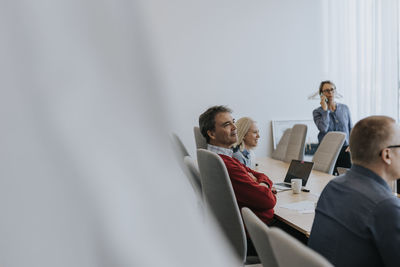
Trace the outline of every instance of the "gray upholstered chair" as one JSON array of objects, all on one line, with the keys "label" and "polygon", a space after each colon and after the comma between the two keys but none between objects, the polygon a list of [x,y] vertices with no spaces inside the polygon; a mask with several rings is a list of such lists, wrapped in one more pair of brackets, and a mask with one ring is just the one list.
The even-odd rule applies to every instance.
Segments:
[{"label": "gray upholstered chair", "polygon": [[291,162],[293,159],[298,160],[303,160],[305,148],[305,142],[307,131],[307,125],[301,124],[295,124],[292,129],[290,134],[284,162]]},{"label": "gray upholstered chair", "polygon": [[274,267],[278,267],[278,265],[268,239],[268,226],[263,222],[248,208],[244,207],[241,211],[242,212],[242,216],[248,232],[263,266]]},{"label": "gray upholstered chair", "polygon": [[324,137],[318,147],[314,155],[312,160],[314,163],[313,169],[316,170],[331,174],[333,173],[334,167],[339,154],[345,140],[345,134],[341,132],[328,132]]},{"label": "gray upholstered chair", "polygon": [[318,253],[307,247],[297,240],[285,232],[278,228],[273,227],[268,229],[268,239],[272,248],[275,257],[277,262],[280,267],[290,267],[294,266],[301,267],[334,267],[331,263]]},{"label": "gray upholstered chair", "polygon": [[186,172],[185,173],[187,176],[191,184],[199,199],[200,200],[202,200],[202,190],[200,174],[198,167],[190,156],[185,156],[183,161],[186,168]]},{"label": "gray upholstered chair", "polygon": [[181,140],[177,134],[173,133],[172,134],[172,139],[174,147],[176,151],[179,155],[180,159],[179,160],[183,159],[185,156],[189,156],[189,154],[186,148]]},{"label": "gray upholstered chair", "polygon": [[198,163],[201,176],[201,182],[205,204],[208,209],[215,217],[227,239],[231,244],[238,256],[245,264],[258,263],[260,259],[248,258],[246,257],[247,247],[246,237],[243,223],[237,203],[226,166],[220,156],[210,151],[203,149],[197,149],[197,155]]},{"label": "gray upholstered chair", "polygon": [[201,133],[199,127],[197,127],[195,126],[193,130],[194,130],[194,134],[196,146],[197,149],[207,149],[207,142],[203,135]]},{"label": "gray upholstered chair", "polygon": [[181,140],[177,134],[172,133],[172,141],[175,151],[177,155],[178,162],[180,166],[192,187],[197,199],[199,208],[203,213],[203,200],[201,187],[200,174],[197,166],[193,160],[190,156],[186,148]]},{"label": "gray upholstered chair", "polygon": [[284,159],[285,161],[286,153],[289,141],[291,130],[291,128],[285,130],[276,148],[273,152],[271,156],[272,158],[283,161]]}]

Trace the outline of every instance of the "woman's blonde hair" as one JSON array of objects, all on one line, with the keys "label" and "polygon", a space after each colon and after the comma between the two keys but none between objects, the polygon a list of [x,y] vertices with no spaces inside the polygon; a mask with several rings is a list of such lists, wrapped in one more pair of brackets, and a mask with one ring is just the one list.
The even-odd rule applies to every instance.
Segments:
[{"label": "woman's blonde hair", "polygon": [[239,146],[240,151],[243,151],[245,147],[243,140],[245,136],[248,132],[253,123],[255,123],[255,121],[248,117],[241,117],[236,123],[238,140],[237,143],[236,143],[232,146],[235,147]]}]

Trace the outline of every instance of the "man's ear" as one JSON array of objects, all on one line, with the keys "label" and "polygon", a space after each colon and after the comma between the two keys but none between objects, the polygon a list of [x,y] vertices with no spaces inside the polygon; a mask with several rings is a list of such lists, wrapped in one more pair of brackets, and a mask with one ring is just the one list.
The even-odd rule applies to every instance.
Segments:
[{"label": "man's ear", "polygon": [[211,140],[213,140],[217,137],[215,137],[215,132],[210,130],[208,130],[207,133]]},{"label": "man's ear", "polygon": [[390,156],[391,150],[389,149],[384,149],[383,151],[382,149],[381,158],[386,164],[390,165],[391,163],[391,154]]}]

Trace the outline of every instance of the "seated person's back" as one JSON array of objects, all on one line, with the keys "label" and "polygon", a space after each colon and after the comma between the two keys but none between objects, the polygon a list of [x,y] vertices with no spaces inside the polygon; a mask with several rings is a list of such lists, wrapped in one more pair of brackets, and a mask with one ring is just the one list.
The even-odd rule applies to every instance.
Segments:
[{"label": "seated person's back", "polygon": [[[392,164],[394,160],[400,161],[400,148],[390,148],[391,144],[400,142],[400,130],[393,120],[386,117],[370,117],[359,122],[354,128],[350,138],[350,148],[354,165],[346,174],[333,180],[326,186],[319,199],[315,217],[308,245],[324,256],[336,266],[395,266],[399,265],[397,257],[397,248],[400,244],[400,201],[392,194],[388,183],[400,176],[400,163]],[[368,143],[373,144],[366,149]]]}]

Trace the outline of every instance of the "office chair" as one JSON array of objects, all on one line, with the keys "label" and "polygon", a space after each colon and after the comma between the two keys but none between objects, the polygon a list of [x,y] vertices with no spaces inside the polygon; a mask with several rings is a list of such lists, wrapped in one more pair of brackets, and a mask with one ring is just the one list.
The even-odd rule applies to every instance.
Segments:
[{"label": "office chair", "polygon": [[305,142],[307,131],[307,125],[301,124],[295,124],[292,129],[290,134],[284,162],[291,162],[293,159],[298,160],[303,160],[305,148]]},{"label": "office chair", "polygon": [[200,173],[203,195],[207,208],[212,212],[226,237],[232,245],[239,258],[245,264],[259,263],[258,257],[246,257],[247,249],[247,242],[243,223],[231,183],[228,172],[224,163],[220,156],[210,151],[203,149],[197,149],[197,156]]},{"label": "office chair", "polygon": [[345,134],[341,132],[328,132],[324,137],[318,147],[314,155],[312,160],[314,163],[313,169],[330,174],[333,174],[334,167],[339,154],[345,140]]},{"label": "office chair", "polygon": [[286,129],[279,142],[276,148],[273,152],[271,156],[272,158],[283,161],[285,160],[287,148],[288,146],[290,135],[292,129],[290,128],[288,129]]},{"label": "office chair", "polygon": [[194,126],[196,127],[193,128],[195,140],[197,150],[198,149],[207,149],[207,142],[203,135],[201,133],[199,127]]}]

